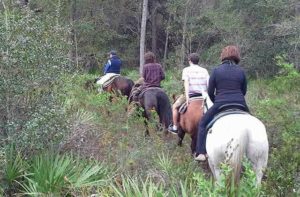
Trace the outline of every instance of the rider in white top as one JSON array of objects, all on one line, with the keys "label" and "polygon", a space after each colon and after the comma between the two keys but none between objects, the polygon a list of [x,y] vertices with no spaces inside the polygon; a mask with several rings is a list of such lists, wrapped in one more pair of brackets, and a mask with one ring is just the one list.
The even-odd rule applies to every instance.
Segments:
[{"label": "rider in white top", "polygon": [[209,78],[209,75],[208,70],[198,65],[199,61],[199,56],[195,53],[193,53],[188,56],[189,66],[183,69],[182,75],[182,79],[184,82],[185,95],[180,95],[180,96],[173,105],[172,109],[173,111],[173,125],[170,125],[168,129],[171,133],[177,134],[178,114],[178,108],[185,102],[189,105],[189,98],[196,96],[202,96],[207,95],[207,90]]},{"label": "rider in white top", "polygon": [[207,92],[207,88],[208,84],[209,76],[207,69],[203,68],[198,65],[195,64],[189,60],[190,66],[183,69],[182,76],[182,80],[184,81],[185,85],[186,98],[188,101],[189,96],[196,94],[202,94],[203,92]]}]

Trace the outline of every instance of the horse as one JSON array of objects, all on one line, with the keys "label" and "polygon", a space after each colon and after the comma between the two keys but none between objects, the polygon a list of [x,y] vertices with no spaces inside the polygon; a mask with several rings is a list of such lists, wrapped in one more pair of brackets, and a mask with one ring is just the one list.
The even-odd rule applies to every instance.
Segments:
[{"label": "horse", "polygon": [[[196,150],[197,136],[198,129],[198,125],[204,113],[208,108],[212,106],[212,103],[210,99],[206,93],[205,94],[204,92],[202,97],[191,98],[189,102],[189,104],[185,112],[180,114],[179,113],[179,117],[178,124],[179,122],[178,129],[178,135],[179,139],[177,144],[182,147],[182,142],[186,133],[190,134],[192,140],[190,145],[192,154],[194,154]],[[176,100],[175,95],[173,95],[173,99],[175,103]]]},{"label": "horse", "polygon": [[[142,91],[140,94],[138,101],[140,105],[144,110],[143,115],[146,119],[146,120],[150,120],[151,118],[151,110],[153,110],[154,109],[157,113],[159,117],[159,121],[161,125],[163,125],[164,129],[167,130],[168,126],[171,124],[172,120],[172,112],[170,102],[168,97],[164,91],[160,88],[156,87],[151,87]],[[146,135],[149,135],[149,133],[147,121],[145,121],[146,129]]]},{"label": "horse", "polygon": [[114,78],[113,79],[113,80],[106,85],[105,83],[103,86],[103,90],[107,92],[117,94],[115,95],[120,96],[120,94],[127,97],[128,100],[130,95],[133,85],[134,87],[134,82],[130,79],[123,76],[118,76]]},{"label": "horse", "polygon": [[179,139],[177,144],[182,147],[182,142],[186,133],[190,134],[192,140],[191,143],[190,147],[191,147],[192,154],[195,153],[196,149],[197,137],[198,125],[203,115],[204,111],[204,99],[202,98],[199,98],[195,99],[191,99],[187,108],[185,112],[179,115],[178,126],[178,135]]},{"label": "horse", "polygon": [[[122,95],[127,97],[128,100],[132,89],[134,85],[134,82],[130,79],[126,77],[118,75],[116,75],[109,80],[103,84],[103,91],[110,92],[108,93],[113,93],[118,96]],[[97,78],[93,80],[89,80],[85,83],[85,87],[87,90],[91,90],[96,89],[96,85],[99,78]],[[102,93],[102,89],[98,91]],[[110,100],[112,99],[111,97]]]},{"label": "horse", "polygon": [[234,177],[234,182],[237,184],[240,178],[241,164],[244,154],[248,158],[251,163],[256,176],[257,185],[260,185],[263,174],[263,172],[267,165],[269,145],[265,126],[259,119],[247,113],[248,114],[230,114],[219,118],[212,126],[208,133],[206,141],[206,146],[209,165],[214,177],[218,181],[220,181],[220,164],[224,162],[229,164],[232,168]]}]

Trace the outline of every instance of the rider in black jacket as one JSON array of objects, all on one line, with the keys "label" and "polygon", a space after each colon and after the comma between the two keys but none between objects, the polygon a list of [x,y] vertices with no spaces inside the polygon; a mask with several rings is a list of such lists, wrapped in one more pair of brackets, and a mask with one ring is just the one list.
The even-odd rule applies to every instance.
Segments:
[{"label": "rider in black jacket", "polygon": [[206,140],[207,132],[206,127],[207,125],[219,111],[219,107],[225,104],[235,103],[243,105],[245,107],[245,111],[249,111],[249,110],[244,97],[247,91],[247,83],[245,74],[242,68],[238,64],[240,60],[240,54],[239,49],[235,46],[226,46],[222,51],[221,55],[221,59],[222,63],[218,67],[214,69],[210,77],[209,81],[208,90],[208,94],[211,100],[214,104],[204,115],[199,124],[198,129],[197,141],[196,152],[196,156],[195,160],[202,161],[206,161]]}]

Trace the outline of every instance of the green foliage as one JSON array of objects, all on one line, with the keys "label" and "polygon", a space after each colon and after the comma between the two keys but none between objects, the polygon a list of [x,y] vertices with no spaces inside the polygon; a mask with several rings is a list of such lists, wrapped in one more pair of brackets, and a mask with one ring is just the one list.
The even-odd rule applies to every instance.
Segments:
[{"label": "green foliage", "polygon": [[[4,144],[13,142],[17,145],[19,149],[28,153],[38,149],[42,149],[52,143],[60,139],[62,135],[61,131],[66,128],[65,121],[62,121],[65,117],[60,105],[57,101],[57,95],[60,85],[58,81],[61,75],[69,69],[67,59],[68,45],[67,41],[68,29],[60,26],[56,16],[48,16],[42,17],[27,9],[19,9],[16,5],[10,6],[7,4],[0,16],[0,40],[2,44],[0,48],[1,56],[1,77],[0,82],[1,122],[3,122],[3,132],[1,132],[1,140],[5,140]],[[3,1],[3,5],[9,1]]]},{"label": "green foliage", "polygon": [[[253,95],[258,91],[257,93],[261,95],[257,99],[261,100],[256,105],[254,109],[256,114],[264,121],[267,127],[269,141],[271,152],[268,163],[268,167],[266,173],[267,179],[263,187],[264,191],[266,195],[287,196],[299,191],[299,185],[297,185],[298,167],[300,163],[299,145],[300,141],[299,135],[300,127],[299,122],[300,118],[299,113],[300,106],[299,99],[299,85],[300,81],[299,74],[295,69],[293,65],[286,62],[284,57],[277,57],[277,60],[280,71],[278,75],[275,79],[269,80],[253,85]],[[256,87],[263,87],[256,90]]]},{"label": "green foliage", "polygon": [[34,158],[28,171],[25,175],[26,181],[25,183],[21,184],[24,189],[24,194],[33,196],[46,195],[51,195],[56,196],[62,194],[62,192],[67,193],[74,189],[91,187],[91,186],[104,184],[108,177],[109,171],[100,164],[94,163],[89,164],[80,159],[76,159],[72,156],[65,155],[61,156],[57,154],[51,153],[46,153],[48,154],[41,155]]},{"label": "green foliage", "polygon": [[16,151],[15,146],[16,145],[12,144],[7,148],[5,155],[5,162],[3,167],[4,169],[3,178],[2,183],[3,181],[4,188],[6,191],[6,193],[13,194],[11,193],[17,192],[18,185],[17,184],[18,181],[22,180],[22,177],[27,167],[25,160],[22,157],[20,153]]},{"label": "green foliage", "polygon": [[156,163],[158,164],[160,169],[162,169],[162,171],[168,174],[171,174],[172,170],[172,167],[174,167],[172,161],[173,160],[169,158],[169,155],[165,155],[164,153],[160,154],[159,153]]},{"label": "green foliage", "polygon": [[223,164],[221,168],[221,176],[220,181],[214,184],[213,183],[212,181],[207,181],[204,176],[198,173],[194,173],[193,179],[195,180],[198,187],[198,191],[200,192],[201,196],[245,196],[250,197],[255,196],[259,196],[261,190],[257,187],[256,182],[256,174],[253,172],[252,167],[248,161],[244,161],[243,163],[245,170],[242,175],[242,177],[238,186],[238,188],[234,183],[232,174],[232,170],[227,164]]},{"label": "green foliage", "polygon": [[140,179],[135,179],[128,177],[122,177],[122,185],[117,185],[113,184],[111,187],[113,188],[113,193],[109,195],[116,196],[125,197],[129,197],[134,196],[139,197],[162,197],[167,195],[162,186],[160,185],[155,184],[151,179],[146,179],[146,181],[138,180]]}]

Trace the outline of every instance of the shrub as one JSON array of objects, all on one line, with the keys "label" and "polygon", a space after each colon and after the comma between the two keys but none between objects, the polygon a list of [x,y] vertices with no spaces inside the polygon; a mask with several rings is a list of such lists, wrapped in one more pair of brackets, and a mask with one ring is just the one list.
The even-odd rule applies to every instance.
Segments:
[{"label": "shrub", "polygon": [[28,153],[34,150],[46,147],[61,137],[61,130],[65,129],[65,121],[63,121],[64,113],[61,109],[60,105],[57,101],[57,95],[60,85],[58,81],[61,75],[69,69],[67,60],[68,46],[67,41],[68,29],[61,26],[56,19],[57,16],[45,16],[45,18],[34,13],[27,9],[18,9],[17,6],[6,6],[4,10],[0,15],[0,40],[2,44],[0,45],[1,56],[0,103],[1,120],[4,124],[2,133],[6,143],[15,142],[18,149],[27,150]]},{"label": "shrub", "polygon": [[25,175],[26,182],[21,184],[24,189],[24,194],[36,196],[44,195],[57,196],[63,195],[68,193],[77,189],[82,189],[91,187],[97,185],[103,185],[109,178],[109,170],[101,164],[90,162],[86,162],[78,158],[77,159],[72,156],[66,155],[61,155],[54,153],[48,153],[34,157],[31,163],[30,162],[31,166]]}]

